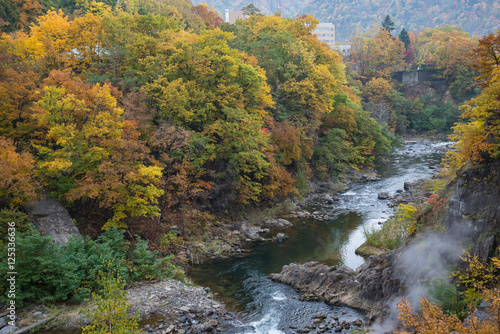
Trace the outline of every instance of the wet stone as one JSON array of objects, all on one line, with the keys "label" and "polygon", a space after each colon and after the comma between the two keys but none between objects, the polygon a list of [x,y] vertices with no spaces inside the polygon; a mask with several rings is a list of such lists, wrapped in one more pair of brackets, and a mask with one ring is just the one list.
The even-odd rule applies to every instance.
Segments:
[{"label": "wet stone", "polygon": [[359,327],[363,326],[363,321],[361,319],[357,319],[353,321],[352,324],[353,325]]}]

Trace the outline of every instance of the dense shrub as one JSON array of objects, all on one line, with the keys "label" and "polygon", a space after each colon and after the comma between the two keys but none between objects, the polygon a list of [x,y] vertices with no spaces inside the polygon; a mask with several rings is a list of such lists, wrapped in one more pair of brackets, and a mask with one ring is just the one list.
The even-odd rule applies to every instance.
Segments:
[{"label": "dense shrub", "polygon": [[26,232],[32,226],[31,221],[28,215],[16,209],[9,209],[5,208],[5,209],[0,210],[0,247],[2,247],[6,239],[6,235],[9,222],[15,222],[16,233]]},{"label": "dense shrub", "polygon": [[[34,230],[18,235],[16,239],[16,303],[20,306],[30,301],[43,302],[52,302],[72,300],[78,302],[88,297],[91,290],[100,291],[104,288],[99,282],[102,275],[122,279],[126,282],[169,277],[182,278],[181,270],[169,262],[170,257],[159,260],[156,252],[149,251],[147,241],[138,238],[134,246],[124,239],[124,233],[113,228],[106,231],[96,240],[73,238],[67,244],[62,246],[54,244],[51,237],[41,236],[38,231]],[[9,282],[3,279],[0,283],[0,298],[5,300]],[[0,276],[5,278],[10,270],[5,261],[0,264]],[[2,259],[7,259],[7,246],[2,249]]]},{"label": "dense shrub", "polygon": [[[16,279],[16,305],[21,306],[28,300],[35,300],[38,302],[51,302],[68,300],[80,285],[81,282],[84,277],[79,267],[79,262],[72,261],[73,257],[67,256],[67,250],[51,242],[51,238],[41,236],[36,230],[16,239],[16,256],[15,271],[17,272]],[[4,262],[0,269],[0,277],[8,277],[7,273],[11,271]],[[3,298],[7,297],[5,293],[8,287],[6,279],[0,282],[0,289]],[[2,254],[2,259],[7,259],[7,247],[4,247]]]}]

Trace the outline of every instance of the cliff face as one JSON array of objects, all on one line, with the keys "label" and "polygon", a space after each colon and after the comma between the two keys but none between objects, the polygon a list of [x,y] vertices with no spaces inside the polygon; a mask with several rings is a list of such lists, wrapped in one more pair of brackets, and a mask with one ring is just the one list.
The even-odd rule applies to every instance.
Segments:
[{"label": "cliff face", "polygon": [[408,245],[393,252],[371,257],[355,271],[344,266],[336,266],[330,267],[314,262],[307,263],[303,265],[292,264],[283,267],[281,273],[271,275],[272,279],[290,285],[301,293],[303,299],[325,301],[332,304],[342,304],[367,311],[369,317],[385,317],[398,312],[393,308],[401,296],[409,299],[413,305],[418,305],[420,298],[427,295],[430,281],[449,278],[447,270],[450,264],[457,263],[463,253],[464,241],[475,243],[473,254],[485,259],[490,257],[498,245],[497,236],[500,231],[500,161],[469,169],[460,175],[443,222],[448,230],[443,233],[434,232],[419,236]]},{"label": "cliff face", "polygon": [[493,252],[498,245],[497,237],[500,232],[500,161],[495,161],[463,172],[460,176],[457,182],[454,194],[450,200],[449,207],[443,222],[447,229],[451,230],[459,228],[468,227],[468,235],[476,245],[474,251],[474,255],[478,255],[484,260],[492,255]]}]

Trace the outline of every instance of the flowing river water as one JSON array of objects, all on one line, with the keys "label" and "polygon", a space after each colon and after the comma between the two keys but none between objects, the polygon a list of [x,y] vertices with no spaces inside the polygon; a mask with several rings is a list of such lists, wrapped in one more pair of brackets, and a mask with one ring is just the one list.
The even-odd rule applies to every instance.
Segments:
[{"label": "flowing river water", "polygon": [[271,281],[267,276],[271,273],[280,272],[282,266],[293,262],[302,263],[309,261],[317,261],[329,265],[343,264],[354,269],[363,263],[364,259],[353,252],[365,241],[364,230],[379,226],[379,222],[385,221],[393,212],[387,200],[379,200],[377,196],[378,192],[388,192],[390,196],[403,189],[404,182],[412,182],[422,179],[428,178],[436,172],[435,167],[441,160],[445,143],[433,143],[424,141],[408,142],[405,147],[397,150],[386,165],[377,169],[382,180],[354,185],[347,191],[340,195],[340,200],[335,202],[331,208],[309,207],[309,211],[319,210],[331,216],[329,221],[318,221],[303,218],[290,220],[295,226],[284,231],[291,237],[283,244],[272,243],[256,245],[250,255],[246,257],[214,262],[191,268],[188,273],[191,279],[197,284],[210,287],[218,299],[223,300],[230,311],[236,312],[245,325],[233,332],[243,334],[260,333],[264,334],[289,333],[295,328],[303,328],[311,323],[315,316],[327,314],[337,316],[341,321],[346,320],[351,321],[364,316],[361,312],[344,307],[327,305],[321,302],[310,302],[300,301],[298,293],[286,285]]}]

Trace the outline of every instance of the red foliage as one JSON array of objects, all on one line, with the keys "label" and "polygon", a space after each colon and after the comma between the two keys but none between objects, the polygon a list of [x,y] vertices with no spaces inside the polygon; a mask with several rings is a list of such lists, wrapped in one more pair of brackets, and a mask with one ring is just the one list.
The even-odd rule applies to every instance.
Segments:
[{"label": "red foliage", "polygon": [[434,193],[427,199],[426,203],[431,204],[434,211],[439,211],[441,208],[443,204],[445,199],[440,197],[439,195]]},{"label": "red foliage", "polygon": [[209,30],[210,29],[214,29],[218,27],[220,25],[224,23],[224,21],[220,16],[218,12],[213,8],[203,4],[199,4],[201,5],[193,6],[191,9],[192,13],[193,13],[199,16],[203,21]]}]

